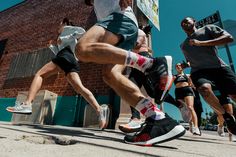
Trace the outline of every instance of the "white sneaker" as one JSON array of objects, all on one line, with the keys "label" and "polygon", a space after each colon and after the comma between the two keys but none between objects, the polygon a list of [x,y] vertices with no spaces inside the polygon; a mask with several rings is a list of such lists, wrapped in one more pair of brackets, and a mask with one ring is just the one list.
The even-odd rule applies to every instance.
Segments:
[{"label": "white sneaker", "polygon": [[194,127],[193,125],[192,130],[193,135],[197,135],[201,136],[201,133],[198,127]]},{"label": "white sneaker", "polygon": [[109,121],[109,117],[110,111],[108,105],[103,104],[102,103],[101,108],[98,120],[99,120],[99,128],[103,129],[107,127]]},{"label": "white sneaker", "polygon": [[225,135],[224,130],[224,126],[220,127],[218,124],[217,131],[218,135],[222,137],[226,136]]},{"label": "white sneaker", "polygon": [[16,101],[15,104],[15,106],[11,107],[7,107],[6,109],[8,112],[22,114],[31,114],[32,112],[32,104],[30,103],[31,104],[26,104],[23,102],[21,103]]},{"label": "white sneaker", "polygon": [[141,120],[137,119],[133,119],[128,122],[130,123],[119,125],[119,128],[122,132],[127,133],[131,133],[140,131],[142,128],[142,124],[143,122]]}]

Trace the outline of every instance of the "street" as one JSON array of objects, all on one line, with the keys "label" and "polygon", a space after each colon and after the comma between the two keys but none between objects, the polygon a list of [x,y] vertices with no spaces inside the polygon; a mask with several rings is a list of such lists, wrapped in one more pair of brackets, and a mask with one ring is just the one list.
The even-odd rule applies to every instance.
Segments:
[{"label": "street", "polygon": [[96,129],[55,126],[29,125],[11,125],[10,123],[0,122],[0,143],[1,145],[0,150],[1,152],[0,157],[33,157],[76,157],[80,156],[109,157],[125,157],[123,156],[136,157],[138,156],[143,157],[186,157],[194,156],[199,157],[216,157],[220,156],[225,157],[236,157],[236,142],[229,142],[228,137],[219,137],[216,132],[208,131],[203,131],[201,136],[194,136],[187,132],[184,136],[179,139],[164,143],[159,144],[152,147],[144,147],[126,144],[123,141],[124,134],[117,130],[107,130],[103,131]]}]

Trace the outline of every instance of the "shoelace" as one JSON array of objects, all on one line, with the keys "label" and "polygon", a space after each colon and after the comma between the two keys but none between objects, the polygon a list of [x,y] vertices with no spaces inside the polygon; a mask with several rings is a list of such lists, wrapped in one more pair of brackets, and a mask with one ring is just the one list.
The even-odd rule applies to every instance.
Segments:
[{"label": "shoelace", "polygon": [[14,109],[17,110],[21,110],[22,108],[23,103],[17,102],[15,102],[15,104]]}]

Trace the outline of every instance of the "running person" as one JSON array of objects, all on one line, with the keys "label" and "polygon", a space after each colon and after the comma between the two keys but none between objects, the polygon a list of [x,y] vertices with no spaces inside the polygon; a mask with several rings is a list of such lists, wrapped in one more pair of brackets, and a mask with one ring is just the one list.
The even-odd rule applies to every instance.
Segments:
[{"label": "running person", "polygon": [[187,37],[181,45],[182,51],[186,59],[191,65],[191,78],[194,84],[199,92],[203,97],[208,104],[213,108],[217,114],[223,114],[225,121],[230,132],[235,135],[236,133],[236,122],[233,114],[228,112],[223,108],[214,94],[212,90],[212,85],[214,81],[217,89],[229,96],[236,102],[236,77],[233,71],[223,61],[218,55],[218,52],[216,46],[226,44],[233,41],[233,37],[229,33],[215,25],[207,25],[197,30],[194,19],[190,17],[185,17],[181,22],[181,27],[186,32]]},{"label": "running person", "polygon": [[190,132],[192,132],[194,136],[195,135],[201,135],[200,131],[198,127],[198,119],[196,113],[194,109],[194,91],[193,91],[190,78],[184,73],[183,68],[181,63],[177,63],[176,66],[176,71],[179,73],[174,76],[174,83],[176,87],[175,90],[175,94],[176,100],[181,102],[182,101],[186,104],[191,114],[191,120],[190,118],[188,122],[189,122],[190,126],[193,124],[193,127],[190,127]]},{"label": "running person", "polygon": [[[99,105],[94,96],[89,89],[83,86],[79,76],[79,64],[77,59],[74,54],[75,52],[75,47],[79,39],[85,32],[84,28],[78,27],[70,26],[71,22],[66,18],[64,18],[60,25],[59,32],[59,36],[57,40],[58,45],[53,47],[52,44],[50,47],[56,55],[51,61],[38,70],[31,84],[26,100],[23,102],[18,103],[13,107],[7,107],[7,111],[14,113],[32,114],[32,103],[37,93],[40,89],[42,85],[44,79],[61,71],[64,71],[66,77],[68,82],[70,83],[77,93],[80,93],[91,106],[95,109],[97,114],[99,117],[99,127],[104,129],[107,125],[108,121],[108,111],[107,107]],[[71,34],[67,33],[72,30]]]},{"label": "running person", "polygon": [[[140,71],[132,67],[129,75],[129,79],[133,82],[140,88],[143,86],[148,95],[155,99],[159,99],[153,95],[154,92],[153,91],[154,87],[150,87],[148,83],[145,74]],[[119,125],[119,129],[124,132],[126,133],[130,133],[140,131],[142,128],[142,124],[143,122],[141,120],[140,112],[135,109],[134,107],[130,106],[131,110],[131,115],[130,122],[126,124]],[[135,46],[133,50],[135,52],[141,55],[146,57],[153,58],[151,55],[150,50],[147,44],[147,39],[146,35],[150,32],[144,32],[148,26],[138,30],[138,38]],[[172,104],[177,107],[180,106],[170,94],[167,94],[166,99],[165,97],[164,101]]]},{"label": "running person", "polygon": [[[138,87],[122,74],[122,72],[125,66],[133,67],[145,73],[149,79],[150,83],[155,84],[154,87],[159,88],[157,93],[159,102],[163,101],[164,98],[167,93],[172,82],[171,65],[173,59],[169,56],[153,59],[144,57],[130,51],[134,46],[137,40],[138,30],[138,23],[130,5],[131,0],[85,0],[86,4],[93,5],[98,21],[94,26],[89,29],[81,39],[77,47],[78,48],[77,55],[81,61],[88,62],[93,62],[106,65],[103,70],[103,80],[120,96],[127,102],[147,117],[146,120],[146,125],[142,131],[132,136],[128,135],[125,136],[125,143],[149,146],[158,143],[174,139],[182,136],[185,132],[184,128],[157,108],[155,104],[148,98],[143,95]],[[144,134],[147,138],[143,138]]]}]

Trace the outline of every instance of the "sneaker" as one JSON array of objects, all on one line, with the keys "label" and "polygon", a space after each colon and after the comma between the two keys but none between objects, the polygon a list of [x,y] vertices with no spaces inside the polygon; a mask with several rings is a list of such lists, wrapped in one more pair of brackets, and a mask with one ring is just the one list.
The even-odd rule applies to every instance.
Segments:
[{"label": "sneaker", "polygon": [[225,136],[224,127],[223,125],[222,127],[218,125],[217,130],[217,132],[219,136],[224,137]]},{"label": "sneaker", "polygon": [[8,112],[20,114],[31,114],[32,112],[32,106],[31,102],[30,104],[25,104],[24,102],[20,103],[21,102],[17,102],[16,101],[15,106],[11,107],[7,107],[6,109]]},{"label": "sneaker", "polygon": [[152,67],[146,70],[145,72],[147,83],[150,88],[152,88],[153,94],[149,96],[156,98],[155,99],[155,101],[159,104],[161,104],[164,100],[168,93],[170,88],[171,87],[173,82],[172,67],[172,57],[170,56],[164,56],[166,57],[162,57],[154,58]]},{"label": "sneaker", "polygon": [[234,135],[236,135],[236,124],[235,117],[234,116],[229,114],[226,112],[227,113],[223,114],[224,119],[226,123],[228,130],[228,131]]},{"label": "sneaker", "polygon": [[183,104],[183,106],[179,108],[181,114],[182,116],[182,120],[183,118],[184,122],[190,122],[192,118],[192,117],[191,113],[186,104]]},{"label": "sneaker", "polygon": [[99,128],[104,129],[107,127],[109,121],[109,117],[110,111],[108,105],[103,104],[102,106],[101,104],[101,108],[98,120],[99,120]]},{"label": "sneaker", "polygon": [[142,126],[141,123],[142,125],[142,121],[140,120],[136,120],[132,119],[134,120],[130,120],[130,122],[126,124],[120,125],[119,124],[119,128],[122,132],[126,133],[130,133],[137,132],[141,130]]},{"label": "sneaker", "polygon": [[147,146],[151,146],[155,144],[164,142],[172,140],[180,137],[184,135],[185,133],[185,128],[167,115],[166,116],[164,119],[158,120],[154,120],[151,118],[147,118],[144,124],[143,123],[144,126],[142,130],[134,135],[126,135],[124,139],[126,144],[127,143],[137,145]]},{"label": "sneaker", "polygon": [[192,130],[193,135],[196,135],[201,136],[201,133],[198,127],[194,127],[193,125]]}]

